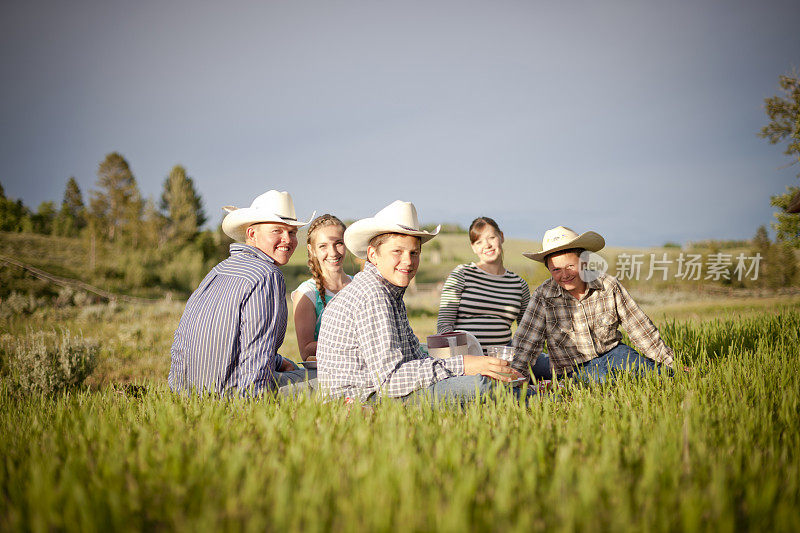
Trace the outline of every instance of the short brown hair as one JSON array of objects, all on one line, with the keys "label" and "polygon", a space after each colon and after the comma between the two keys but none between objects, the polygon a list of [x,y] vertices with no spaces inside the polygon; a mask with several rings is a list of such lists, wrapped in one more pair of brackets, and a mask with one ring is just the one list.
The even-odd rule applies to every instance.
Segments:
[{"label": "short brown hair", "polygon": [[[387,241],[390,237],[397,236],[411,236],[406,234],[400,233],[385,233],[374,236],[370,240],[368,245],[376,249]],[[421,239],[416,236],[412,236],[417,238],[418,243],[421,247]]]},{"label": "short brown hair", "polygon": [[495,220],[489,217],[482,216],[473,220],[468,231],[470,241],[471,245],[475,243],[484,227],[488,225],[494,228],[498,234],[503,234]]}]

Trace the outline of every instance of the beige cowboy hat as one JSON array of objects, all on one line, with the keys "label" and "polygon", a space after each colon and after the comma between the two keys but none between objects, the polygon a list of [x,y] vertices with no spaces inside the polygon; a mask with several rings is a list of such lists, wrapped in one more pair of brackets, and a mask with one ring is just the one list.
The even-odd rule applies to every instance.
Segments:
[{"label": "beige cowboy hat", "polygon": [[369,241],[375,236],[387,233],[397,233],[419,237],[423,244],[436,236],[440,230],[440,225],[432,232],[422,231],[414,203],[396,200],[378,212],[372,217],[359,220],[350,225],[346,230],[344,234],[345,245],[355,256],[361,259],[366,259]]},{"label": "beige cowboy hat", "polygon": [[545,232],[542,242],[542,252],[523,252],[523,256],[539,262],[544,262],[546,256],[555,252],[567,249],[580,248],[593,252],[601,250],[605,245],[605,241],[603,237],[594,231],[589,231],[579,235],[571,229],[563,226],[558,226]]},{"label": "beige cowboy hat", "polygon": [[[280,223],[296,227],[302,227],[309,223],[298,221],[291,195],[285,191],[270,190],[254,199],[250,207],[246,208],[238,208],[234,206],[224,206],[223,209],[228,213],[222,223],[222,228],[225,234],[238,242],[244,242],[246,238],[246,229],[251,225],[257,223]],[[316,212],[308,219],[313,219]]]}]

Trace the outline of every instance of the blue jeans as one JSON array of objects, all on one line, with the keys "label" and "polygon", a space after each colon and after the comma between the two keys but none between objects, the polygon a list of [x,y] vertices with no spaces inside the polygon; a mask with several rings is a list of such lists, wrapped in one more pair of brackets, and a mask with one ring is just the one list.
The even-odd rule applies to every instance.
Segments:
[{"label": "blue jeans", "polygon": [[[473,401],[482,396],[492,396],[497,385],[493,379],[480,375],[470,375],[446,378],[428,387],[416,391],[402,398],[403,402],[414,402],[422,400],[428,400],[435,404],[440,403],[455,403],[463,405],[468,402]],[[522,399],[526,402],[536,393],[528,387],[526,396],[522,398],[522,387],[517,387],[512,390],[517,399]]]},{"label": "blue jeans", "polygon": [[279,394],[285,396],[297,396],[304,393],[304,391],[312,392],[317,389],[316,369],[298,369],[282,372],[275,372]]},{"label": "blue jeans", "polygon": [[660,374],[661,368],[653,360],[643,357],[635,350],[621,342],[615,348],[588,361],[576,365],[575,369],[570,373],[570,377],[577,379],[587,384],[610,382],[614,380],[614,373],[625,370],[641,376],[650,371],[654,371]]},{"label": "blue jeans", "polygon": [[548,353],[541,353],[531,368],[531,377],[537,380],[552,380],[552,370],[550,364],[550,359]]}]

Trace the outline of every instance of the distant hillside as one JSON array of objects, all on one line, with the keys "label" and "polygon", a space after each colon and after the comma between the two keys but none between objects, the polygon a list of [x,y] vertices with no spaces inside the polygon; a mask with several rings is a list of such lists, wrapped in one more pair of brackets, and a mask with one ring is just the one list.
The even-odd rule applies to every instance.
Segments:
[{"label": "distant hillside", "polygon": [[[77,279],[114,293],[159,299],[170,292],[177,298],[185,298],[215,263],[216,259],[203,260],[190,253],[169,256],[169,262],[164,263],[158,250],[116,248],[98,241],[92,255],[89,239],[49,236],[37,234],[0,232],[0,255],[13,258],[61,277]],[[763,287],[764,274],[770,267],[765,261],[761,263],[760,281],[749,280],[737,281],[736,258],[740,253],[750,257],[754,252],[746,246],[722,249],[713,247],[713,240],[710,247],[685,250],[673,246],[654,248],[606,248],[599,254],[608,262],[610,274],[620,275],[620,261],[637,261],[639,274],[633,278],[629,269],[625,284],[628,288],[679,291],[711,290],[742,287],[755,288]],[[434,286],[442,282],[456,265],[475,260],[467,236],[463,234],[442,234],[424,246],[417,283],[422,286]],[[522,251],[539,251],[540,243],[509,238],[504,244],[504,260],[506,267],[526,279],[532,289],[550,276],[544,266],[522,256]],[[0,299],[13,291],[48,296],[58,295],[59,288],[34,278],[17,267],[0,264]],[[289,264],[282,268],[286,279],[287,290],[291,291],[308,276],[305,236],[301,235],[298,247]],[[690,254],[701,255],[703,270],[699,280],[681,278],[677,275],[681,258],[686,259]],[[730,262],[724,273],[731,278],[705,279],[711,258],[721,252]],[[360,268],[360,263],[348,254],[345,270],[354,275]],[[651,258],[657,261],[656,266],[668,269],[665,281],[662,270],[650,271]]]}]

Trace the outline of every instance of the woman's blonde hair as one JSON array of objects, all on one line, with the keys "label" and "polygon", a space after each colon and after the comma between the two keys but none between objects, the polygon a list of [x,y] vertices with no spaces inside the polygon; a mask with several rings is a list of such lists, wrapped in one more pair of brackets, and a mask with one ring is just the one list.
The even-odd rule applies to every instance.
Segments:
[{"label": "woman's blonde hair", "polygon": [[314,233],[320,228],[330,226],[340,226],[344,232],[346,228],[345,224],[335,216],[330,214],[324,214],[314,219],[309,226],[307,237],[307,243],[309,244],[308,253],[308,267],[314,280],[324,307],[326,304],[326,291],[321,267],[318,260],[312,251],[314,247]]}]

